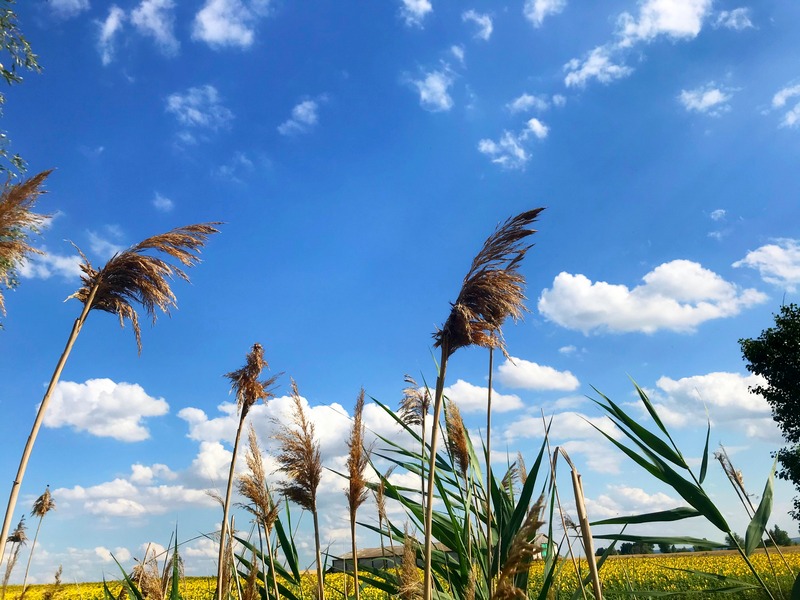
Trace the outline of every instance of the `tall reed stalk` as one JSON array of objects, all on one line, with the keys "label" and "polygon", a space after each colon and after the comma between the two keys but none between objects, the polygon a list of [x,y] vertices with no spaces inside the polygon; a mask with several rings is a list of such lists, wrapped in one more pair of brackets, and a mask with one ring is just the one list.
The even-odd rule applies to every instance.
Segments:
[{"label": "tall reed stalk", "polygon": [[487,409],[486,426],[487,430],[486,439],[486,458],[487,484],[486,489],[490,492],[486,494],[486,529],[487,551],[487,586],[490,598],[493,592],[492,557],[493,548],[492,539],[492,528],[491,491],[492,481],[491,450],[491,420],[492,398],[493,376],[493,353],[494,347],[489,346],[489,356],[487,402]]},{"label": "tall reed stalk", "polygon": [[[269,367],[264,357],[263,347],[259,343],[255,343],[246,357],[246,364],[241,368],[225,375],[231,382],[231,390],[235,392],[240,416],[236,432],[223,507],[223,516],[220,536],[217,581],[221,582],[224,567],[226,532],[238,448],[245,421],[251,407],[259,400],[267,402],[269,398],[274,397],[271,389],[277,379],[277,375],[265,380],[259,380],[262,370]],[[223,600],[223,588],[218,584],[217,589],[217,600]]]},{"label": "tall reed stalk", "polygon": [[142,348],[139,320],[134,304],[139,304],[155,324],[158,309],[167,314],[170,308],[176,306],[177,300],[170,286],[170,280],[176,276],[187,281],[188,277],[182,269],[159,258],[144,253],[150,251],[160,252],[167,255],[185,267],[189,267],[199,262],[199,252],[210,235],[219,231],[214,227],[218,222],[185,226],[148,238],[111,258],[102,269],[95,270],[82,252],[82,287],[67,299],[75,298],[83,303],[83,310],[74,323],[65,348],[60,357],[40,405],[21,458],[17,473],[13,482],[0,536],[0,557],[3,552],[21,486],[34,444],[51,398],[73,346],[91,310],[105,311],[117,315],[122,325],[126,319],[130,320],[140,353]]},{"label": "tall reed stalk", "polygon": [[431,400],[428,388],[421,389],[413,377],[407,374],[403,378],[407,386],[403,391],[403,396],[401,400],[398,413],[402,421],[407,425],[420,426],[421,449],[420,456],[420,480],[422,504],[424,509],[425,487],[425,454],[426,432],[426,418],[430,408]]},{"label": "tall reed stalk", "polygon": [[[0,590],[0,600],[4,600],[11,574],[18,560],[21,549],[28,539],[26,533],[25,517],[23,516],[13,532],[7,539],[12,545],[9,552],[9,555],[6,560],[6,567]],[[2,560],[2,556],[0,556],[0,563]]]},{"label": "tall reed stalk", "polygon": [[287,475],[288,479],[281,484],[281,490],[287,498],[312,514],[315,540],[318,600],[324,600],[325,596],[322,565],[317,502],[317,490],[321,481],[322,467],[319,443],[315,437],[315,427],[306,414],[296,383],[291,381],[293,406],[292,425],[283,425],[274,436],[279,445],[279,453],[276,458],[280,466],[279,470]]},{"label": "tall reed stalk", "polygon": [[432,596],[432,509],[439,424],[448,359],[460,348],[475,345],[488,348],[498,348],[505,352],[501,328],[506,318],[520,319],[524,310],[524,277],[517,272],[519,264],[529,248],[522,242],[535,231],[528,228],[543,209],[539,208],[521,214],[509,219],[496,229],[473,260],[470,270],[464,278],[460,292],[443,327],[434,334],[435,344],[441,351],[441,355],[434,399],[425,512],[424,580],[423,584],[424,600],[430,600]]},{"label": "tall reed stalk", "polygon": [[351,533],[351,541],[353,560],[353,569],[355,600],[360,600],[360,591],[358,571],[358,560],[356,538],[356,515],[358,509],[366,499],[368,494],[364,473],[369,461],[369,454],[364,445],[364,429],[363,420],[364,398],[364,389],[362,388],[356,401],[353,424],[348,442],[349,451],[347,465],[349,484],[346,494],[348,505]]},{"label": "tall reed stalk", "polygon": [[33,555],[44,516],[50,511],[55,509],[55,503],[49,490],[49,486],[47,486],[45,492],[35,500],[31,512],[31,516],[38,518],[37,528],[32,542],[31,549],[26,566],[22,587],[22,595],[24,596],[27,586],[27,581]]}]

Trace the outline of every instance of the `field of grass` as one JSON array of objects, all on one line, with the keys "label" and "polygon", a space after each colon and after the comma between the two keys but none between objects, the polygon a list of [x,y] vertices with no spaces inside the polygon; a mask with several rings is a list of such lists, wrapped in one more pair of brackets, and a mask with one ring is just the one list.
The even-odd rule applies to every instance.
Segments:
[{"label": "field of grass", "polygon": [[[681,597],[700,599],[713,596],[701,592],[730,584],[689,572],[698,571],[729,577],[747,583],[755,583],[745,564],[735,551],[662,554],[610,557],[600,571],[606,597],[648,598],[648,592],[657,593],[669,592]],[[780,588],[787,595],[794,581],[794,575],[788,571],[782,559],[773,550],[768,558],[761,550],[751,558],[761,574],[775,592]],[[51,596],[51,600],[91,600],[104,598],[103,583],[65,584]],[[214,596],[214,577],[189,577],[181,582],[181,594],[184,600],[211,600]],[[570,598],[578,586],[574,566],[565,560],[549,598]],[[326,598],[345,598],[352,595],[352,578],[343,574],[329,574],[325,579]],[[800,571],[800,546],[782,548],[786,561],[795,574]],[[31,586],[25,596],[26,600],[46,600],[48,591],[53,592],[52,585]],[[312,572],[303,577],[303,597],[313,600],[317,580]],[[543,575],[543,563],[538,563],[531,569],[531,591],[539,589]],[[361,595],[362,600],[382,600],[387,598],[385,593],[369,586],[364,586]],[[732,598],[759,598],[764,596],[759,589],[749,592],[735,591]],[[6,600],[17,600],[21,591],[19,586],[7,589]],[[122,582],[115,581],[108,584],[112,593],[118,597],[122,587]],[[771,558],[774,569],[769,567]],[[587,566],[583,563],[584,576]]]}]

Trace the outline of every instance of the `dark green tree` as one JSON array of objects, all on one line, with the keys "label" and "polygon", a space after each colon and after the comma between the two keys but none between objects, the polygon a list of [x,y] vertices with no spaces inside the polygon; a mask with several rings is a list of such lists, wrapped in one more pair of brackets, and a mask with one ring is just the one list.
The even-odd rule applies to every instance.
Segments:
[{"label": "dark green tree", "polygon": [[739,547],[744,548],[745,546],[745,540],[742,536],[735,532],[732,532],[732,536],[727,534],[725,537],[725,541],[727,549],[736,549],[738,543]]},{"label": "dark green tree", "polygon": [[[777,546],[789,546],[794,545],[789,535],[786,531],[782,529],[776,524],[771,531],[769,529],[769,533],[772,538]],[[769,543],[769,540],[765,540],[765,543]]]},{"label": "dark green tree", "polygon": [[[746,369],[765,378],[767,384],[751,387],[750,391],[763,397],[771,406],[773,419],[777,422],[788,445],[777,452],[777,457],[781,467],[778,473],[779,478],[790,481],[800,490],[800,308],[794,304],[781,306],[779,314],[774,315],[775,326],[764,330],[758,338],[739,340],[743,356],[747,362]],[[800,520],[800,498],[794,497],[794,509],[790,513],[795,520]]]}]

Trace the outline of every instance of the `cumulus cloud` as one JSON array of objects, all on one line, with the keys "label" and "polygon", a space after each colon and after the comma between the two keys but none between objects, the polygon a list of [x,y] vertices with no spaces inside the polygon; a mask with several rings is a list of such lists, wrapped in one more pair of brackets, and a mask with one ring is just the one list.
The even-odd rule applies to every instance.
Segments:
[{"label": "cumulus cloud", "polygon": [[662,492],[651,494],[640,488],[623,485],[607,485],[607,492],[600,495],[595,498],[586,498],[587,510],[596,518],[604,519],[627,515],[641,514],[666,510],[685,505],[685,501],[674,498]]},{"label": "cumulus cloud", "polygon": [[539,95],[539,96],[524,93],[506,105],[508,109],[512,114],[534,110],[541,112],[547,110],[550,105],[546,96]]},{"label": "cumulus cloud", "polygon": [[115,45],[115,40],[122,28],[125,18],[125,12],[116,5],[112,5],[109,10],[109,14],[104,21],[98,22],[99,32],[99,36],[97,46],[101,56],[102,65],[108,65],[113,61]]},{"label": "cumulus cloud", "polygon": [[402,0],[402,6],[400,10],[400,14],[407,26],[412,26],[421,27],[426,16],[434,10],[429,0]]},{"label": "cumulus cloud", "polygon": [[503,385],[507,387],[531,390],[546,390],[573,391],[579,387],[579,380],[569,371],[559,371],[550,366],[540,365],[536,363],[518,358],[510,357],[497,368],[497,380]]},{"label": "cumulus cloud", "polygon": [[277,127],[278,132],[284,135],[290,135],[309,132],[318,122],[319,118],[318,114],[319,104],[317,100],[304,100],[293,107],[290,118]]},{"label": "cumulus cloud", "polygon": [[[107,260],[116,254],[124,250],[124,246],[113,242],[106,237],[93,231],[87,231],[90,247],[93,254],[100,256],[103,260]],[[111,226],[105,228],[107,234],[117,238],[121,237],[121,232],[115,227]]]},{"label": "cumulus cloud", "polygon": [[424,109],[433,112],[443,112],[448,111],[452,108],[454,104],[453,100],[448,91],[450,86],[454,83],[454,76],[446,69],[442,69],[424,73],[422,78],[411,82],[418,92],[420,104]]},{"label": "cumulus cloud", "polygon": [[87,10],[90,8],[89,0],[50,0],[48,3],[50,9],[55,16],[66,19],[74,17]]},{"label": "cumulus cloud", "polygon": [[615,62],[613,48],[607,45],[596,47],[582,59],[572,59],[563,67],[567,73],[564,80],[567,87],[584,87],[589,80],[594,79],[602,83],[608,83],[627,76],[633,71],[630,67]]},{"label": "cumulus cloud", "polygon": [[694,262],[686,260],[676,260],[661,265],[645,275],[642,284],[631,289],[624,285],[590,280],[582,274],[575,275],[564,272],[555,277],[552,288],[543,290],[538,302],[538,309],[546,318],[562,326],[588,333],[595,331],[652,333],[662,330],[690,333],[705,321],[737,315],[743,309],[765,301],[768,297],[754,289],[741,290],[715,273]]},{"label": "cumulus cloud", "polygon": [[489,40],[493,31],[493,25],[491,17],[487,14],[479,13],[476,11],[471,9],[462,13],[462,21],[466,22],[468,21],[474,23],[478,28],[474,38],[481,39],[487,41]]},{"label": "cumulus cloud", "polygon": [[730,11],[724,10],[719,12],[714,22],[714,28],[722,27],[739,31],[754,27],[750,17],[750,8],[739,7]]},{"label": "cumulus cloud", "polygon": [[173,114],[181,125],[187,128],[180,137],[184,141],[188,143],[196,141],[196,139],[189,129],[195,129],[215,131],[226,128],[234,117],[233,113],[222,104],[220,96],[216,88],[210,84],[205,86],[191,87],[183,93],[176,92],[167,97],[166,104],[166,112]]},{"label": "cumulus cloud", "polygon": [[526,148],[526,143],[532,136],[540,140],[546,138],[550,129],[537,118],[530,118],[526,124],[525,128],[518,133],[504,131],[501,137],[496,141],[489,139],[483,139],[479,141],[478,150],[490,158],[491,162],[497,164],[506,169],[523,169],[530,159],[530,155]]},{"label": "cumulus cloud", "polygon": [[252,0],[248,2],[241,0],[206,0],[205,4],[195,16],[192,29],[192,39],[202,41],[214,48],[237,47],[244,50],[253,44],[255,37],[255,26],[259,18],[268,14],[269,0]]},{"label": "cumulus cloud", "polygon": [[722,209],[716,209],[710,213],[710,218],[714,221],[720,221],[724,219],[727,213],[726,210]]},{"label": "cumulus cloud", "polygon": [[733,263],[733,267],[746,267],[757,269],[765,282],[775,285],[793,293],[800,287],[800,240],[794,239],[776,239],[774,243],[765,245],[749,252],[744,259]]},{"label": "cumulus cloud", "polygon": [[729,90],[712,82],[691,90],[682,90],[677,98],[688,112],[696,112],[713,116],[719,116],[730,109],[729,101],[732,96],[732,90]]},{"label": "cumulus cloud", "polygon": [[169,56],[177,54],[180,45],[174,34],[174,16],[173,11],[175,4],[173,0],[142,0],[138,7],[132,11],[130,16],[131,22],[142,35],[152,37],[163,53]]},{"label": "cumulus cloud", "polygon": [[[461,411],[466,413],[486,411],[488,388],[474,385],[460,379],[456,383],[444,389],[444,394],[452,401],[456,403]],[[518,396],[511,394],[499,394],[493,390],[492,399],[492,410],[499,413],[517,410],[524,406],[522,401]]]},{"label": "cumulus cloud", "polygon": [[47,279],[56,276],[66,281],[73,281],[80,277],[82,273],[80,269],[81,259],[80,255],[61,255],[48,252],[46,247],[41,247],[42,254],[33,254],[28,256],[18,268],[18,272],[21,277],[28,279]]},{"label": "cumulus cloud", "polygon": [[163,213],[171,212],[174,208],[174,202],[169,198],[163,195],[158,192],[155,192],[155,195],[152,201],[153,206],[160,212],[165,212]]},{"label": "cumulus cloud", "polygon": [[[784,87],[774,95],[772,102],[773,109],[784,109],[789,100],[800,95],[800,84]],[[781,123],[781,127],[795,127],[800,125],[800,102],[797,102],[794,106],[784,113],[784,117]]]},{"label": "cumulus cloud", "polygon": [[169,409],[165,399],[150,397],[139,384],[117,383],[109,379],[91,379],[83,383],[63,381],[59,382],[53,394],[49,408],[44,420],[44,425],[53,428],[69,426],[78,431],[83,431],[98,437],[108,437],[121,441],[130,442],[141,441],[150,438],[149,430],[142,423],[143,419],[166,415]]},{"label": "cumulus cloud", "polygon": [[524,16],[536,27],[540,27],[547,16],[557,14],[563,11],[567,3],[566,0],[525,0],[523,11]]}]

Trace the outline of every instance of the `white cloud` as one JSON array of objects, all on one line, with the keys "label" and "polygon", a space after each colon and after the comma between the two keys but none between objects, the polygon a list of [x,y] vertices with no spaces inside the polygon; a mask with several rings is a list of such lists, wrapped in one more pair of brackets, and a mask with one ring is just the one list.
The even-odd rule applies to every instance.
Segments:
[{"label": "white cloud", "polygon": [[458,60],[461,65],[463,65],[465,60],[465,52],[463,46],[457,45],[452,45],[450,49],[452,55]]},{"label": "white cloud", "polygon": [[491,17],[487,14],[479,13],[472,9],[462,13],[462,21],[469,21],[477,24],[478,30],[473,37],[487,41],[489,40],[493,31],[493,25]]},{"label": "white cloud", "polygon": [[60,18],[71,18],[76,16],[90,8],[89,0],[50,0],[48,3],[50,8],[54,15]]},{"label": "white cloud", "polygon": [[317,101],[313,100],[305,100],[294,106],[291,112],[291,117],[277,128],[282,135],[289,135],[309,132],[318,122],[318,113],[319,105]]},{"label": "white cloud", "polygon": [[148,466],[137,463],[131,466],[131,472],[130,481],[135,484],[142,485],[149,485],[159,479],[174,480],[177,476],[167,465],[158,463]]},{"label": "white cloud", "polygon": [[566,355],[570,355],[575,353],[576,351],[577,353],[577,347],[573,345],[567,345],[569,346],[565,346],[558,349],[559,353]]},{"label": "white cloud", "polygon": [[169,198],[163,195],[158,192],[155,192],[155,195],[152,201],[153,206],[160,212],[171,212],[174,208],[174,202]]},{"label": "white cloud", "polygon": [[507,387],[531,390],[548,390],[573,391],[579,387],[579,380],[569,371],[558,371],[552,367],[517,358],[511,357],[497,368],[497,380]]},{"label": "white cloud", "polygon": [[83,431],[99,437],[107,437],[128,442],[141,441],[150,438],[149,430],[141,423],[144,418],[167,415],[169,407],[165,400],[149,396],[139,384],[117,383],[109,379],[91,379],[83,383],[63,381],[58,383],[52,397],[50,405],[44,420],[45,426],[54,428],[68,426],[78,431]]},{"label": "white cloud", "polygon": [[710,218],[714,221],[719,221],[724,219],[727,213],[726,210],[722,209],[716,209],[710,213]]},{"label": "white cloud", "polygon": [[643,277],[644,283],[631,289],[624,285],[590,280],[582,274],[574,275],[562,271],[554,280],[552,288],[543,290],[538,303],[538,309],[546,318],[562,326],[588,333],[595,331],[653,333],[661,329],[682,332],[692,332],[704,321],[737,315],[742,309],[766,301],[765,295],[753,289],[742,290],[697,263],[685,260],[675,260],[657,267]]},{"label": "white cloud", "polygon": [[566,5],[566,0],[525,0],[523,11],[524,16],[536,27],[540,27],[547,16],[557,14],[563,11]]},{"label": "white cloud", "polygon": [[[782,89],[775,94],[772,101],[772,105],[774,109],[784,108],[790,99],[800,95],[800,84],[792,86],[788,86]],[[800,101],[795,106],[786,112],[781,123],[781,127],[794,127],[800,125]]]},{"label": "white cloud", "polygon": [[792,239],[777,239],[774,243],[765,245],[749,252],[744,259],[733,263],[733,267],[748,267],[757,269],[765,282],[781,287],[792,293],[796,291],[800,285],[800,240]]},{"label": "white cloud", "polygon": [[122,563],[126,562],[131,559],[131,553],[127,548],[121,547],[117,547],[112,551],[107,548],[102,546],[99,546],[93,549],[95,554],[102,562],[110,563],[115,559]]},{"label": "white cloud", "polygon": [[684,501],[673,498],[662,492],[651,494],[640,488],[623,485],[607,485],[608,491],[595,498],[586,498],[587,510],[596,518],[609,518],[627,515],[648,513],[666,510],[686,505]]},{"label": "white cloud", "polygon": [[545,139],[549,132],[549,128],[536,118],[531,118],[527,123],[528,130],[538,139]]},{"label": "white cloud", "polygon": [[546,138],[549,132],[549,128],[536,118],[531,118],[526,124],[525,128],[517,134],[505,130],[498,142],[490,139],[481,139],[478,145],[478,150],[489,157],[493,163],[497,164],[506,169],[523,169],[530,159],[530,155],[524,146],[532,135],[540,140]]},{"label": "white cloud", "polygon": [[682,90],[678,97],[678,99],[688,112],[692,111],[713,116],[718,116],[731,109],[728,102],[731,98],[731,91],[717,85],[713,82],[691,90]]},{"label": "white cloud", "polygon": [[125,517],[129,518],[142,516],[147,514],[147,509],[140,503],[134,500],[127,498],[118,498],[113,500],[103,499],[84,503],[84,508],[89,514],[106,516],[107,517]]},{"label": "white cloud", "polygon": [[112,5],[109,10],[109,13],[105,21],[98,23],[99,29],[98,49],[101,55],[101,60],[103,65],[107,65],[112,62],[114,55],[114,41],[118,33],[121,31],[125,17],[125,12],[116,5]]},{"label": "white cloud", "polygon": [[563,107],[566,103],[566,97],[560,94],[555,94],[552,98],[553,105],[557,107]]},{"label": "white cloud", "polygon": [[402,5],[400,13],[404,21],[407,26],[414,26],[421,27],[424,20],[427,15],[432,12],[433,8],[429,0],[402,0]]},{"label": "white cloud", "polygon": [[[488,388],[473,385],[459,378],[456,383],[445,388],[444,395],[457,404],[460,410],[465,413],[486,411]],[[492,411],[500,413],[521,409],[524,405],[522,401],[518,396],[511,394],[500,394],[493,390],[492,397]]]},{"label": "white cloud", "polygon": [[252,0],[248,2],[241,0],[206,0],[205,6],[195,15],[192,30],[192,39],[203,41],[213,48],[236,47],[243,49],[250,47],[254,43],[255,33],[255,26],[259,18],[268,14],[269,0]]},{"label": "white cloud", "polygon": [[[100,257],[104,260],[107,260],[116,254],[124,250],[126,247],[114,243],[93,231],[88,231],[89,242],[92,253]],[[109,229],[113,232],[113,227]]]},{"label": "white cloud", "polygon": [[567,74],[564,79],[566,87],[583,87],[590,79],[596,79],[602,83],[608,83],[627,76],[634,70],[622,64],[616,64],[613,60],[613,48],[609,46],[598,46],[588,53],[584,59],[572,59],[563,67]]},{"label": "white cloud", "polygon": [[549,108],[549,102],[545,96],[536,96],[526,93],[524,93],[506,105],[508,109],[512,114],[522,112],[526,112],[530,110],[544,111]]},{"label": "white cloud", "polygon": [[28,279],[48,279],[53,276],[57,276],[68,281],[72,281],[78,278],[83,273],[80,269],[81,259],[80,255],[60,255],[47,252],[46,247],[39,248],[44,254],[35,254],[29,255],[19,267],[18,272],[21,277]]},{"label": "white cloud", "polygon": [[174,93],[168,96],[166,103],[166,111],[174,115],[180,124],[192,128],[200,128],[215,131],[226,127],[234,117],[233,113],[222,104],[217,89],[211,85],[191,87],[184,93]]},{"label": "white cloud", "polygon": [[723,10],[719,13],[714,23],[715,28],[723,27],[739,31],[754,27],[750,17],[750,9],[741,7],[728,11]]},{"label": "white cloud", "polygon": [[138,7],[131,12],[130,18],[132,23],[141,34],[152,37],[164,54],[171,56],[177,54],[180,45],[174,34],[174,16],[173,11],[175,4],[173,0],[142,0]]},{"label": "white cloud", "polygon": [[664,35],[674,38],[694,38],[700,33],[704,20],[708,16],[713,0],[645,0],[640,6],[639,13],[637,18],[626,12],[621,15],[618,20],[619,29],[618,33],[621,37],[620,46],[625,47],[630,46],[639,41],[650,41],[659,36]]},{"label": "white cloud", "polygon": [[425,73],[423,79],[415,80],[411,82],[417,90],[419,94],[420,105],[425,109],[432,112],[440,112],[449,111],[453,106],[453,100],[448,92],[448,88],[453,84],[454,80],[453,76],[446,70],[438,70]]}]

